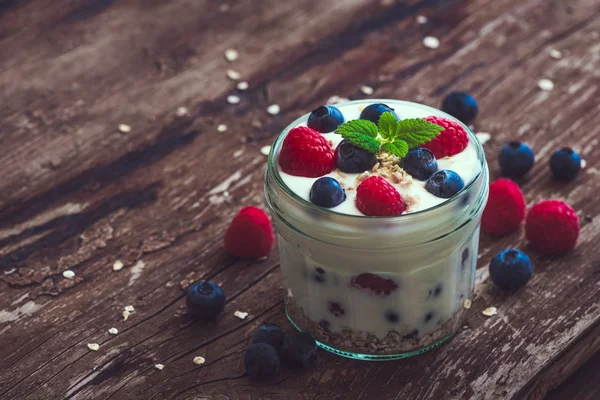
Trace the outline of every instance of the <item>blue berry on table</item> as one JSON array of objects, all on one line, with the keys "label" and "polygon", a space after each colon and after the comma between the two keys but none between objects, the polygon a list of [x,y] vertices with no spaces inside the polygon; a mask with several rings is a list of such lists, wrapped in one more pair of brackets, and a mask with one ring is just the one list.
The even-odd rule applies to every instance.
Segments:
[{"label": "blue berry on table", "polygon": [[533,273],[533,268],[530,258],[524,253],[515,249],[509,248],[498,253],[491,261],[489,267],[489,272],[491,279],[495,285],[504,290],[510,291],[514,291],[526,285]]},{"label": "blue berry on table", "polygon": [[344,123],[344,118],[342,113],[337,107],[330,105],[323,105],[313,110],[309,116],[307,126],[321,133],[327,133],[334,132],[340,125]]},{"label": "blue berry on table", "polygon": [[477,102],[474,97],[467,93],[463,92],[452,92],[442,101],[442,110],[456,118],[465,124],[469,124],[474,120],[477,115],[479,110]]},{"label": "blue berry on table", "polygon": [[306,367],[313,363],[316,359],[317,346],[316,342],[312,336],[305,332],[296,332],[286,336],[282,345],[281,350],[282,359],[291,367]]},{"label": "blue berry on table", "polygon": [[209,281],[203,281],[195,284],[189,288],[186,300],[188,311],[194,317],[208,319],[214,318],[223,311],[225,305],[226,299],[224,292],[217,284]]},{"label": "blue berry on table", "polygon": [[271,379],[277,375],[280,367],[281,361],[276,349],[268,343],[255,343],[250,346],[246,352],[244,359],[244,363],[247,374],[253,379],[259,381],[263,381]]},{"label": "blue berry on table", "polygon": [[380,118],[383,113],[388,112],[392,113],[397,120],[399,119],[393,108],[392,108],[385,104],[381,103],[375,103],[377,104],[372,104],[364,108],[361,113],[359,118],[364,120],[368,120],[377,124],[378,124]]},{"label": "blue berry on table", "polygon": [[338,145],[335,151],[334,158],[336,167],[342,172],[351,173],[358,173],[371,170],[377,161],[375,154],[358,147],[346,140],[342,140]]},{"label": "blue berry on table", "polygon": [[253,339],[253,343],[265,343],[269,344],[278,350],[283,342],[284,337],[284,333],[280,327],[276,325],[268,323],[265,323],[259,327],[258,331],[254,334]]},{"label": "blue berry on table", "polygon": [[550,159],[550,168],[555,179],[563,181],[572,181],[577,175],[581,168],[581,158],[578,153],[569,147],[565,147],[555,152]]},{"label": "blue berry on table", "polygon": [[450,198],[456,194],[464,187],[464,183],[461,177],[453,171],[449,170],[440,170],[432,175],[427,181],[425,186],[426,190],[435,196],[442,198]]},{"label": "blue berry on table", "polygon": [[511,178],[519,178],[525,175],[534,166],[534,154],[531,148],[525,144],[518,141],[512,141],[502,148],[499,155],[499,163],[502,175]]},{"label": "blue berry on table", "polygon": [[311,188],[309,197],[311,202],[316,205],[327,208],[332,208],[342,203],[346,198],[345,190],[341,186],[339,182],[333,178],[329,177],[323,177],[316,180],[313,184]]},{"label": "blue berry on table", "polygon": [[437,161],[433,153],[429,149],[423,148],[416,148],[409,150],[403,160],[403,169],[414,178],[425,182],[432,174],[436,172],[438,168]]}]

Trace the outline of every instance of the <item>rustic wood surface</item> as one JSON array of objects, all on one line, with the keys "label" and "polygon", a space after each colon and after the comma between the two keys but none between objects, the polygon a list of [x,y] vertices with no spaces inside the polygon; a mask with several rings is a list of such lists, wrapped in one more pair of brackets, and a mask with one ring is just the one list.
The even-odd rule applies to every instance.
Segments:
[{"label": "rustic wood surface", "polygon": [[[63,0],[0,0],[0,263],[0,399],[475,399],[542,398],[600,349],[600,262],[597,249],[600,232],[598,178],[600,171],[600,3],[595,0],[413,0],[407,1],[353,0],[172,0]],[[405,99],[437,106],[446,92],[455,89],[470,91],[480,100],[481,112],[474,129],[493,134],[486,147],[493,179],[499,175],[495,157],[502,144],[514,137],[531,143],[539,159],[531,174],[521,183],[529,204],[544,198],[566,198],[582,217],[582,236],[576,251],[562,258],[546,258],[529,251],[521,232],[500,240],[483,236],[475,301],[462,331],[448,344],[421,357],[399,362],[369,363],[348,360],[321,352],[315,367],[304,371],[283,370],[277,382],[257,386],[243,376],[242,356],[253,330],[266,320],[291,328],[284,318],[277,251],[262,261],[237,260],[224,253],[221,237],[231,217],[244,204],[263,204],[262,185],[265,157],[259,153],[287,123],[335,95],[361,99],[360,84],[372,86],[377,97]],[[530,252],[536,272],[527,288],[512,296],[501,295],[486,279],[485,266],[496,251],[512,245]],[[224,315],[214,325],[189,320],[185,314],[183,288],[194,280],[209,278],[222,284],[229,298]],[[552,150],[565,144],[576,147],[587,161],[587,168],[574,183],[558,184],[551,181],[546,163]],[[236,106],[225,102],[236,86],[225,75],[226,68],[236,69],[250,85]],[[425,49],[420,41],[427,34],[441,38],[440,48]],[[557,84],[551,93],[536,88],[540,78],[550,78]],[[227,48],[238,49],[241,58],[229,64],[222,55]],[[499,315],[486,319],[480,311],[489,306],[499,307]],[[280,115],[270,116],[265,107],[276,102],[282,108]],[[125,305],[133,305],[136,311],[124,322],[121,313]],[[189,108],[189,115],[179,118],[174,114],[180,105]],[[551,47],[563,52],[559,61],[547,55]],[[250,312],[245,321],[233,317],[234,310]],[[205,366],[191,363],[195,355],[206,357]],[[120,272],[111,270],[116,259],[126,264]],[[428,15],[428,24],[416,24],[416,15]],[[122,122],[133,127],[128,134],[116,129]],[[73,280],[60,275],[66,268],[76,272]],[[95,353],[85,344],[95,342],[102,347]],[[223,122],[229,129],[222,134],[215,127]],[[115,337],[107,332],[112,326],[120,331]]]}]

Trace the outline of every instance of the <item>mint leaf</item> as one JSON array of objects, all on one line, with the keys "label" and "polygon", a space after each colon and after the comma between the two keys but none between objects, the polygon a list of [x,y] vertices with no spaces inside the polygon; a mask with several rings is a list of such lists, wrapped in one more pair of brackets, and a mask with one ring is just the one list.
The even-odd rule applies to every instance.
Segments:
[{"label": "mint leaf", "polygon": [[406,142],[410,148],[418,147],[422,144],[426,143],[435,138],[444,128],[436,124],[417,118],[405,119],[398,122],[397,129],[397,138]]},{"label": "mint leaf", "polygon": [[363,134],[350,131],[344,132],[346,133],[341,133],[342,137],[350,142],[355,145],[372,153],[378,153],[380,148],[380,143],[374,138],[370,136]]},{"label": "mint leaf", "polygon": [[409,145],[408,147],[408,143],[402,140],[396,140],[393,142],[382,145],[382,150],[387,152],[391,154],[402,158],[403,157],[407,154]]},{"label": "mint leaf", "polygon": [[346,138],[345,134],[354,133],[364,135],[372,138],[376,138],[378,134],[378,130],[376,125],[373,122],[365,120],[350,120],[341,125],[337,128],[335,132],[341,135]]},{"label": "mint leaf", "polygon": [[398,122],[391,112],[384,112],[381,116],[378,122],[378,126],[379,132],[383,138],[389,140],[393,140],[396,135],[398,124]]}]

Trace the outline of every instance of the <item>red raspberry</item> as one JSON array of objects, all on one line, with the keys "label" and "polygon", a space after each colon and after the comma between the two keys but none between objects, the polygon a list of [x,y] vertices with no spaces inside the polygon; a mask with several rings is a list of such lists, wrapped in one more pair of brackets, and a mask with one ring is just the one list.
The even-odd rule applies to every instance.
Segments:
[{"label": "red raspberry", "polygon": [[386,296],[390,295],[394,291],[399,287],[393,280],[389,279],[383,278],[374,274],[368,273],[364,273],[357,276],[351,278],[351,282],[352,286],[361,289],[367,289],[372,291],[379,295]]},{"label": "red raspberry", "polygon": [[517,184],[508,179],[501,178],[497,180],[490,185],[489,199],[482,216],[481,227],[484,232],[494,236],[504,236],[517,230],[525,218],[525,212],[526,206],[524,197]]},{"label": "red raspberry", "polygon": [[363,181],[358,187],[356,193],[356,206],[364,215],[371,216],[396,216],[401,214],[405,211],[406,207],[400,194],[393,185],[389,183],[383,178],[379,176],[371,176]]},{"label": "red raspberry", "polygon": [[444,128],[437,137],[426,143],[420,146],[431,150],[434,154],[437,159],[447,156],[451,156],[460,153],[467,147],[469,140],[467,133],[463,127],[458,122],[440,117],[431,116],[424,119],[427,121],[436,124]]},{"label": "red raspberry", "polygon": [[238,214],[234,217],[225,233],[224,239],[225,249],[231,254],[240,257],[259,258],[268,255],[272,247],[274,240],[274,236],[270,220],[264,211],[256,207],[248,206],[241,209]]},{"label": "red raspberry", "polygon": [[334,167],[334,152],[326,139],[319,132],[307,127],[301,126],[293,129],[289,132],[284,141],[279,156],[279,164],[283,171],[291,175],[309,177],[319,177],[329,173]]},{"label": "red raspberry", "polygon": [[573,208],[563,201],[553,200],[546,200],[538,203],[531,208],[528,213],[526,219],[526,236],[531,246],[538,251],[544,254],[551,255],[558,255],[572,250],[576,245],[580,230],[579,219]]}]

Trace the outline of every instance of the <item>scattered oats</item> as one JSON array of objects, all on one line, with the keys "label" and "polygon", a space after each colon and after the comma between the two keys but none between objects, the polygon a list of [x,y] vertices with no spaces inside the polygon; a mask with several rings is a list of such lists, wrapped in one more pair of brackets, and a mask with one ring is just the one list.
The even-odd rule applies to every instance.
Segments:
[{"label": "scattered oats", "polygon": [[164,369],[164,365],[162,364],[157,364],[156,363],[155,368],[162,371]]},{"label": "scattered oats", "polygon": [[242,320],[246,318],[248,315],[248,313],[247,312],[235,311],[233,315]]},{"label": "scattered oats", "polygon": [[544,91],[552,91],[554,87],[554,83],[550,80],[548,79],[542,79],[538,81],[538,88]]},{"label": "scattered oats", "polygon": [[117,335],[118,333],[118,329],[113,327],[109,329],[108,332],[113,335]]},{"label": "scattered oats", "polygon": [[497,308],[495,307],[489,307],[482,311],[483,315],[490,317],[496,315],[497,313]]},{"label": "scattered oats", "polygon": [[233,158],[237,158],[244,154],[244,149],[240,149],[236,151],[233,154]]},{"label": "scattered oats", "polygon": [[361,92],[366,95],[371,95],[374,93],[374,89],[373,88],[369,86],[364,85],[360,87]]},{"label": "scattered oats", "polygon": [[238,80],[241,78],[241,74],[234,70],[230,69],[226,71],[226,74],[229,79],[237,81]]},{"label": "scattered oats", "polygon": [[123,320],[126,321],[127,321],[127,320],[131,313],[130,312],[125,310],[125,311],[122,312]]},{"label": "scattered oats", "polygon": [[224,124],[219,124],[217,127],[217,131],[223,133],[221,132],[226,132],[227,130],[227,126]]},{"label": "scattered oats", "polygon": [[178,107],[178,109],[176,111],[176,116],[179,117],[183,117],[187,115],[188,115],[189,112],[187,108],[185,107]]},{"label": "scattered oats", "polygon": [[402,180],[402,175],[398,172],[394,172],[391,177],[393,182],[397,184],[401,182]]},{"label": "scattered oats", "polygon": [[238,90],[243,91],[248,89],[249,87],[249,86],[248,82],[244,81],[242,81],[238,83],[236,87],[237,87]]},{"label": "scattered oats", "polygon": [[241,98],[235,95],[231,95],[227,97],[227,102],[231,104],[236,104],[240,103]]},{"label": "scattered oats", "polygon": [[357,176],[356,180],[359,182],[361,182],[366,179],[370,176],[370,173],[367,171],[364,172]]},{"label": "scattered oats", "polygon": [[113,268],[114,271],[118,271],[122,269],[124,266],[123,262],[120,260],[116,260],[113,264],[112,268]]},{"label": "scattered oats", "polygon": [[422,15],[418,15],[416,18],[417,23],[420,24],[426,24],[428,22],[428,18],[426,16]]},{"label": "scattered oats", "polygon": [[99,344],[95,343],[88,343],[87,346],[90,350],[94,351],[98,351],[100,347]]},{"label": "scattered oats", "polygon": [[557,60],[562,58],[562,54],[559,50],[555,49],[551,49],[549,52],[550,57]]},{"label": "scattered oats", "polygon": [[463,305],[465,309],[470,309],[472,304],[472,301],[469,299],[465,299]]},{"label": "scattered oats", "polygon": [[427,48],[433,49],[437,49],[438,48],[440,44],[439,39],[435,38],[437,37],[429,36],[428,36],[423,39],[423,45]]},{"label": "scattered oats", "polygon": [[349,101],[349,99],[347,98],[345,98],[335,95],[333,96],[332,96],[327,100],[326,104],[335,104]]},{"label": "scattered oats", "polygon": [[134,307],[130,305],[126,305],[128,306],[125,306],[124,310],[129,312],[131,313],[135,311]]},{"label": "scattered oats", "polygon": [[276,115],[279,114],[280,110],[280,106],[277,104],[272,104],[274,105],[270,105],[267,109],[267,112],[272,115]]},{"label": "scattered oats", "polygon": [[63,277],[68,278],[66,279],[71,279],[75,277],[75,273],[73,271],[69,270],[66,270],[62,272]]},{"label": "scattered oats", "polygon": [[492,138],[490,134],[485,132],[480,132],[482,133],[476,133],[476,136],[480,143],[483,145]]},{"label": "scattered oats", "polygon": [[14,273],[16,270],[16,268],[12,268],[12,269],[5,271],[4,272],[5,275],[8,275]]},{"label": "scattered oats", "polygon": [[123,133],[127,133],[131,132],[132,129],[131,126],[130,126],[126,124],[121,124],[118,126],[118,130]]},{"label": "scattered oats", "polygon": [[193,358],[193,363],[197,365],[201,365],[205,363],[206,362],[205,358],[200,356],[197,356]]},{"label": "scattered oats", "polygon": [[239,55],[238,51],[234,49],[227,49],[224,54],[227,61],[233,62],[234,61],[238,59]]},{"label": "scattered oats", "polygon": [[270,152],[271,146],[268,145],[266,146],[261,147],[260,152],[262,155],[267,156],[268,156]]},{"label": "scattered oats", "polygon": [[586,160],[584,159],[581,160],[581,164],[580,164],[582,169],[586,168],[587,164]]}]

